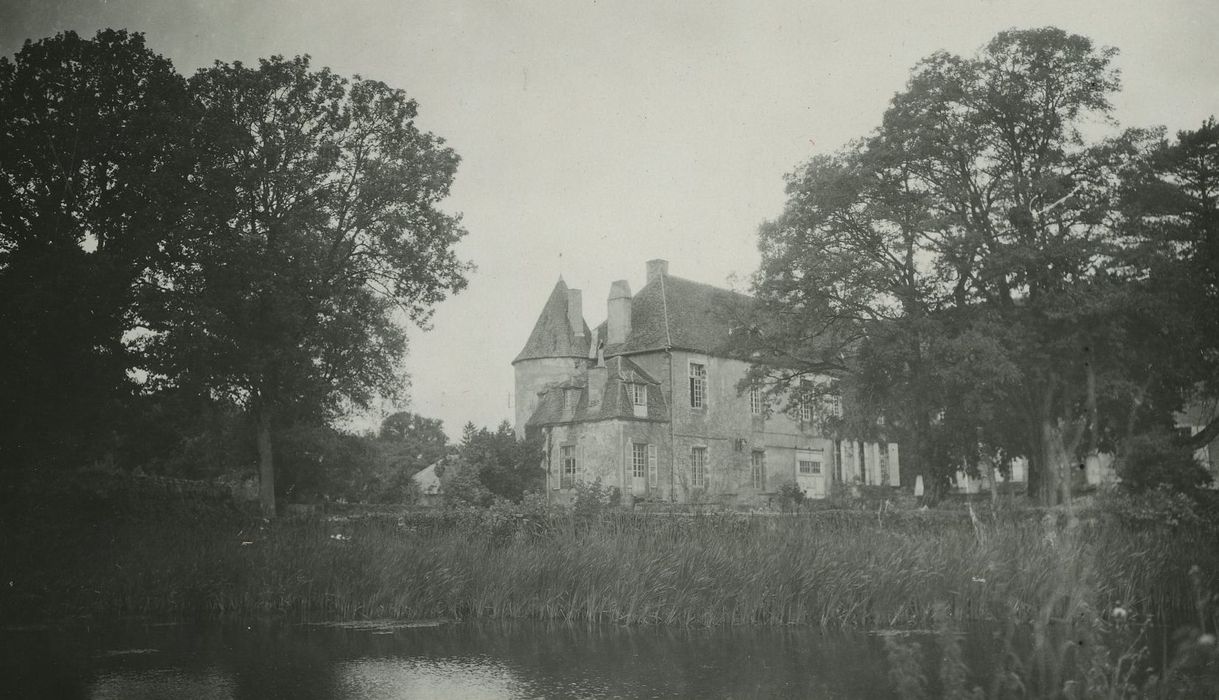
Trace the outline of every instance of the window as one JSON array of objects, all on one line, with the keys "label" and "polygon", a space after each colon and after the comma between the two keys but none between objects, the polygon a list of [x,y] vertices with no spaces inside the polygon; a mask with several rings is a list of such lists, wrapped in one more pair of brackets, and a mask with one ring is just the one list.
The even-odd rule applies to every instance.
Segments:
[{"label": "window", "polygon": [[750,408],[752,415],[762,415],[762,399],[760,386],[751,386],[749,392]]},{"label": "window", "polygon": [[837,394],[831,397],[831,412],[833,416],[841,418],[843,413],[842,409],[841,398]]},{"label": "window", "polygon": [[765,455],[764,451],[753,451],[751,457],[751,475],[753,488],[760,491],[765,490],[766,486],[765,461]]},{"label": "window", "polygon": [[564,389],[564,409],[569,411],[575,409],[578,403],[579,395],[579,389]]},{"label": "window", "polygon": [[813,389],[809,380],[802,378],[799,383],[797,411],[798,418],[801,423],[811,423],[813,416]]},{"label": "window", "polygon": [[798,469],[800,474],[805,475],[818,475],[822,473],[822,464],[820,460],[809,458],[801,457],[798,462]]},{"label": "window", "polygon": [[859,452],[858,450],[860,467],[861,481],[864,485],[869,483],[869,472],[867,455],[868,451],[867,446],[860,442]]},{"label": "window", "polygon": [[632,398],[634,416],[643,418],[647,416],[647,385],[640,383],[634,383],[630,385]]},{"label": "window", "polygon": [[646,478],[648,465],[648,445],[645,443],[632,443],[632,476],[637,479],[641,479]]},{"label": "window", "polygon": [[706,395],[707,373],[705,364],[691,362],[689,365],[689,381],[690,407],[700,409],[706,407]]},{"label": "window", "polygon": [[571,488],[574,484],[575,478],[577,471],[576,447],[572,445],[562,445],[560,449],[561,481],[561,487],[566,488]]},{"label": "window", "polygon": [[705,488],[707,484],[707,447],[693,447],[691,450],[691,483],[693,488]]}]

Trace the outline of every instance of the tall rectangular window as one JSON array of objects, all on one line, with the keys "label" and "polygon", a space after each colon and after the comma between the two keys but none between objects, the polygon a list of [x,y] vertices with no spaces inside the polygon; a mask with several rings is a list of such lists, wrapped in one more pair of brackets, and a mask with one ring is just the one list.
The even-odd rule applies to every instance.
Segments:
[{"label": "tall rectangular window", "polygon": [[751,475],[753,488],[760,491],[765,490],[766,486],[765,459],[765,455],[764,451],[753,451],[751,457]]},{"label": "tall rectangular window", "polygon": [[689,396],[691,408],[704,408],[706,404],[707,372],[705,364],[689,362]]},{"label": "tall rectangular window", "polygon": [[811,423],[813,414],[810,400],[807,397],[800,400],[799,413],[801,422],[806,423]]},{"label": "tall rectangular window", "polygon": [[862,443],[859,443],[858,456],[859,454],[859,466],[861,478],[861,483],[865,484],[869,484],[868,473],[867,447]]},{"label": "tall rectangular window", "polygon": [[762,402],[761,389],[757,386],[751,386],[749,392],[750,408],[752,415],[761,415],[763,406]]},{"label": "tall rectangular window", "polygon": [[632,443],[632,474],[633,478],[640,479],[646,478],[648,465],[648,445],[645,443]]},{"label": "tall rectangular window", "polygon": [[562,445],[560,449],[561,483],[561,487],[566,488],[571,488],[574,484],[577,471],[576,448],[572,445]]},{"label": "tall rectangular window", "polygon": [[692,447],[690,456],[691,462],[691,484],[693,488],[705,488],[707,484],[707,447]]}]

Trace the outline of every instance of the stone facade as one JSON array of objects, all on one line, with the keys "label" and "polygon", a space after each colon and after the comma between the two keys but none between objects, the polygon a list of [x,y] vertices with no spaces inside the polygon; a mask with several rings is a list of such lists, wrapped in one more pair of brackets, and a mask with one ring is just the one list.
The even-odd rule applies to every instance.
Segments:
[{"label": "stone facade", "polygon": [[735,505],[764,505],[786,484],[794,484],[811,498],[827,497],[836,482],[898,485],[898,445],[834,440],[820,434],[812,420],[764,411],[760,398],[738,390],[750,364],[727,350],[735,316],[752,301],[746,296],[668,275],[666,261],[648,262],[648,283],[633,297],[625,280],[613,284],[606,304],[607,321],[589,332],[578,307],[583,295],[558,281],[524,349],[513,363],[516,376],[516,428],[519,435],[538,430],[544,435],[548,492],[556,499],[566,499],[580,480],[618,488],[627,499]]}]

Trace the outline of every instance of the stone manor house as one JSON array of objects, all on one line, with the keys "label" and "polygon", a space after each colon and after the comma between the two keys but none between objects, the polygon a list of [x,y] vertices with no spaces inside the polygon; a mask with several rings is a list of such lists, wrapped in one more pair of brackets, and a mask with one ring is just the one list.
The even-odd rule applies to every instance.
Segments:
[{"label": "stone manor house", "polygon": [[825,498],[834,483],[896,486],[899,482],[898,444],[833,439],[819,433],[812,410],[767,414],[760,390],[737,391],[750,363],[728,350],[735,324],[733,310],[749,309],[749,296],[669,275],[667,260],[649,260],[645,287],[633,295],[625,279],[613,283],[608,296],[605,322],[591,330],[583,317],[582,293],[558,280],[526,343],[515,360],[515,426],[518,437],[541,432],[548,493],[553,500],[570,499],[575,483],[600,479],[602,486],[619,488],[625,498],[736,505],[763,505],[785,484],[795,484],[810,498]]}]

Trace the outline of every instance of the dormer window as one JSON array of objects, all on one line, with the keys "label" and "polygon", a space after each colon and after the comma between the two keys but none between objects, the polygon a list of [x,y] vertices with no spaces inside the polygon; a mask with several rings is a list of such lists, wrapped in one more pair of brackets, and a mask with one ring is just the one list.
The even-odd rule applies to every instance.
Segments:
[{"label": "dormer window", "polygon": [[634,415],[637,417],[647,417],[647,405],[648,401],[647,394],[647,385],[642,383],[630,383]]}]

